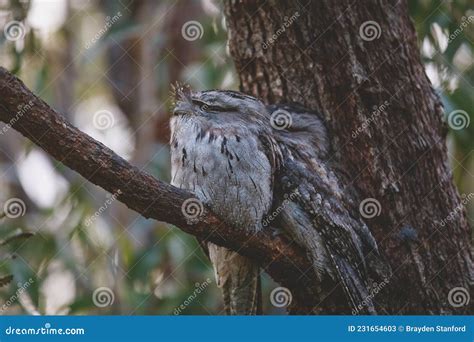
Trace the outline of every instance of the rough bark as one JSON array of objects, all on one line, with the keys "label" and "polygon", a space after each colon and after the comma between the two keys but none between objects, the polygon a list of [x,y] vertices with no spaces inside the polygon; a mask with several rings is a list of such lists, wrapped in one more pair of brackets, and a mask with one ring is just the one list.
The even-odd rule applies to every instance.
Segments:
[{"label": "rough bark", "polygon": [[[390,263],[395,274],[374,298],[390,314],[413,314],[468,313],[470,305],[455,308],[448,303],[448,292],[455,287],[463,287],[469,291],[473,277],[473,269],[469,229],[463,205],[451,178],[445,143],[446,128],[442,120],[442,107],[427,78],[420,60],[414,27],[409,17],[405,1],[321,1],[225,1],[225,11],[229,32],[229,44],[240,78],[241,90],[263,99],[269,103],[299,102],[307,107],[319,110],[326,118],[332,140],[332,159],[341,165],[341,171],[349,175],[347,186],[355,186],[360,200],[374,198],[381,203],[381,214],[367,221],[382,252]],[[360,32],[361,24],[374,20],[380,27],[380,36],[372,40],[363,40]],[[385,109],[374,112],[386,102]],[[447,221],[452,212],[454,217]]]},{"label": "rough bark", "polygon": [[279,281],[287,283],[300,276],[300,269],[310,268],[304,252],[297,246],[279,236],[273,236],[271,232],[253,234],[233,229],[204,207],[200,215],[194,220],[187,219],[182,210],[184,201],[190,198],[194,198],[193,194],[162,182],[133,166],[102,144],[74,127],[43,101],[28,90],[22,81],[0,66],[0,120],[8,125],[1,127],[2,135],[11,127],[19,132],[36,144],[57,160],[95,184],[115,195],[117,199],[146,218],[151,218],[169,223],[177,226],[187,233],[191,234],[202,240],[207,240],[238,251],[242,254],[251,257],[266,266],[266,271]]}]

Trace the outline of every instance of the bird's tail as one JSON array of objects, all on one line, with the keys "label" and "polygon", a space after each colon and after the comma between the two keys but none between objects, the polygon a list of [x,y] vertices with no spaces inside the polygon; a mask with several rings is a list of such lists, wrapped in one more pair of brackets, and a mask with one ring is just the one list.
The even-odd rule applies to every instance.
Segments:
[{"label": "bird's tail", "polygon": [[252,260],[226,248],[210,243],[208,245],[210,258],[214,268],[217,285],[222,289],[226,313],[232,315],[253,315],[261,313],[260,275],[259,268]]}]

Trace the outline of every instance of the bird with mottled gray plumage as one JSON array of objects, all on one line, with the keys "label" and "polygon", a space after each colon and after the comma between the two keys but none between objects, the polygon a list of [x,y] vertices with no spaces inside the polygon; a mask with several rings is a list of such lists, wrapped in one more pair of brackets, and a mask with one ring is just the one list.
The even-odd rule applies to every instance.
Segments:
[{"label": "bird with mottled gray plumage", "polygon": [[[270,226],[277,228],[290,236],[307,251],[318,279],[329,277],[336,283],[341,284],[352,307],[359,307],[358,312],[376,313],[370,298],[368,268],[379,263],[376,243],[366,225],[350,210],[339,181],[325,162],[330,147],[324,122],[318,115],[301,107],[293,105],[266,106],[260,100],[239,92],[215,90],[195,92],[186,87],[178,86],[175,91],[176,104],[170,121],[171,137],[172,185],[191,191],[219,217],[234,228],[254,232],[265,229]],[[259,266],[252,260],[226,248],[208,243],[209,256],[214,268],[217,284],[222,290],[227,314],[256,314],[259,310]],[[266,216],[278,210],[278,216],[270,221]],[[321,291],[321,298],[327,295]]]}]

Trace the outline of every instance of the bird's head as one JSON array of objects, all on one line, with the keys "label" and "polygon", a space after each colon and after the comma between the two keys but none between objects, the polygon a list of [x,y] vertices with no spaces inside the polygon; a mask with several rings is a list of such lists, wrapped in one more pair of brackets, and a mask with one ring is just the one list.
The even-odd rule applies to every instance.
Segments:
[{"label": "bird's head", "polygon": [[190,117],[195,117],[196,119],[212,121],[219,123],[231,122],[235,120],[253,122],[263,120],[268,114],[264,104],[255,98],[236,91],[220,90],[192,91],[189,87],[181,86],[177,86],[174,91],[175,99],[175,105],[173,112],[173,116]]}]

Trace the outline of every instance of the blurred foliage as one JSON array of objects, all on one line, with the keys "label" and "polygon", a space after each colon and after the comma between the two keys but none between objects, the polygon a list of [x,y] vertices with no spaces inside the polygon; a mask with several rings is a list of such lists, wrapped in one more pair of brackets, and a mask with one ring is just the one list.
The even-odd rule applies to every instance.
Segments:
[{"label": "blurred foliage", "polygon": [[[472,180],[474,165],[474,123],[474,65],[473,59],[474,23],[474,10],[472,6],[472,1],[467,0],[445,1],[422,0],[418,1],[409,1],[410,11],[416,25],[422,58],[435,89],[441,98],[447,115],[455,110],[463,110],[469,117],[470,125],[460,130],[450,129],[450,138],[455,141],[451,146],[450,157],[456,182],[462,193],[469,193],[474,192],[474,187]],[[470,221],[472,222],[474,206],[470,202]]]},{"label": "blurred foliage", "polygon": [[[221,9],[210,1],[88,1],[74,0],[42,3],[36,1],[0,0],[0,28],[13,20],[24,23],[24,38],[13,42],[0,35],[0,63],[21,77],[28,86],[85,131],[161,179],[169,181],[169,156],[166,125],[168,105],[169,84],[179,79],[198,89],[237,88],[237,77],[226,47],[226,32]],[[26,215],[15,219],[4,218],[0,223],[0,240],[19,232],[35,232],[29,239],[19,239],[0,247],[6,257],[0,261],[0,278],[12,274],[14,281],[0,288],[0,302],[10,303],[3,313],[96,314],[172,314],[183,304],[180,314],[216,314],[223,308],[209,262],[194,238],[166,224],[144,219],[47,156],[31,143],[11,130],[0,136],[0,204],[13,197],[22,198],[26,204]],[[410,11],[417,28],[423,60],[435,88],[442,98],[447,113],[455,109],[465,110],[473,119],[473,79],[472,46],[474,22],[458,32],[461,23],[471,15],[468,1],[421,1],[410,1]],[[472,192],[474,124],[464,129],[450,131],[450,155],[456,182],[463,193]],[[92,117],[87,115],[105,109],[113,113],[116,126],[106,132],[91,125]],[[196,20],[203,26],[202,38],[190,41],[183,39],[181,32],[183,22]],[[106,286],[113,291],[113,303],[104,307],[94,304],[94,290]],[[284,312],[268,304],[269,293],[276,285],[265,275],[263,281],[265,311],[275,314]],[[120,99],[127,99],[141,109],[134,113],[140,120],[131,116],[120,103]],[[144,51],[154,51],[151,66],[144,62]],[[211,279],[211,283],[195,297],[195,290]],[[141,105],[150,98],[139,96],[153,94],[149,107]],[[31,279],[31,283],[24,292],[17,291]],[[157,30],[148,40],[142,39],[151,30]],[[154,127],[155,134],[148,135],[145,128]],[[113,57],[113,47],[120,52],[117,58]],[[457,36],[447,43],[454,31]],[[54,8],[38,9],[52,4]]]}]

